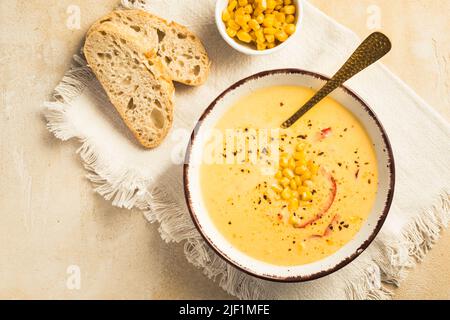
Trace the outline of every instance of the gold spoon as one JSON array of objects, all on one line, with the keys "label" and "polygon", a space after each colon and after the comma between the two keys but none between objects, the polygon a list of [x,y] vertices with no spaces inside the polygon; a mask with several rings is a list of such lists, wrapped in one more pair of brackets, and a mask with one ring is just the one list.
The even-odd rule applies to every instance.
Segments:
[{"label": "gold spoon", "polygon": [[345,63],[329,81],[308,101],[293,115],[280,126],[283,128],[288,128],[293,125],[296,121],[330,93],[340,86],[349,79],[358,73],[377,61],[389,52],[392,47],[391,43],[387,36],[379,32],[374,32],[366,38]]}]

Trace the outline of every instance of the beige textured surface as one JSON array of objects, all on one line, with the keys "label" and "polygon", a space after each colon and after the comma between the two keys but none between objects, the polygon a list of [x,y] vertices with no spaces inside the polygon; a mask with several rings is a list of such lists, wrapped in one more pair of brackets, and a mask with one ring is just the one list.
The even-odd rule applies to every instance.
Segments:
[{"label": "beige textured surface", "polygon": [[[93,193],[79,160],[74,154],[75,142],[63,143],[55,139],[46,131],[40,108],[69,65],[72,54],[77,50],[89,25],[98,17],[112,9],[119,2],[115,0],[94,1],[84,0],[46,0],[20,1],[6,0],[0,2],[0,209],[0,298],[133,298],[137,299],[182,298],[204,299],[230,297],[186,261],[180,245],[168,245],[162,242],[154,225],[147,224],[141,214],[111,207],[109,203]],[[403,79],[446,118],[450,120],[449,75],[450,27],[446,12],[450,11],[450,2],[446,0],[341,0],[337,1],[311,0],[321,9],[362,36],[370,32],[367,21],[380,8],[382,29],[393,39],[394,50],[383,62]],[[450,254],[450,233],[446,232],[440,241],[423,262],[412,271],[397,293],[396,298],[431,298],[450,299]],[[71,265],[79,265],[81,273],[81,289],[69,290],[66,284],[68,278],[67,269]],[[72,30],[66,26],[73,4],[81,10],[81,28]]]}]

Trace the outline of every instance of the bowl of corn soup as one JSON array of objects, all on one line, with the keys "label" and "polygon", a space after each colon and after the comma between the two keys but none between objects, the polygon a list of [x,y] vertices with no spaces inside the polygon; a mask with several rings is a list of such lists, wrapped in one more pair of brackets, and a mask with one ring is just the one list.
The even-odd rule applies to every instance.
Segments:
[{"label": "bowl of corn soup", "polygon": [[262,72],[239,81],[226,90],[211,103],[200,119],[191,137],[184,166],[184,185],[186,202],[194,223],[205,240],[223,259],[249,274],[265,279],[284,282],[296,282],[312,280],[329,274],[343,267],[364,251],[374,239],[386,219],[393,196],[395,181],[395,170],[392,150],[386,133],[377,117],[367,104],[351,90],[341,87],[324,99],[288,129],[282,129],[281,124],[311,97],[329,79],[321,75],[299,69],[281,69]]},{"label": "bowl of corn soup", "polygon": [[278,51],[288,44],[294,37],[301,25],[303,14],[302,0],[219,0],[216,2],[215,15],[216,25],[222,37],[230,46],[244,54],[251,55],[265,55]]}]

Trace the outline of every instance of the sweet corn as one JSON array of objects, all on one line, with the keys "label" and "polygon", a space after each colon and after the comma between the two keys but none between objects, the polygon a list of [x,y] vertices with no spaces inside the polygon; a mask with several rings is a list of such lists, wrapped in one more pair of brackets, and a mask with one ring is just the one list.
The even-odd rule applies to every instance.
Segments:
[{"label": "sweet corn", "polygon": [[237,30],[231,29],[229,26],[226,30],[226,32],[228,35],[229,36],[232,38],[234,38],[235,37],[237,32],[235,31]]},{"label": "sweet corn", "polygon": [[283,170],[283,176],[289,178],[289,179],[293,179],[294,177],[294,173],[291,169],[287,168]]},{"label": "sweet corn", "polygon": [[288,223],[292,225],[296,225],[300,223],[300,219],[294,215],[292,215],[294,214],[290,215],[288,222]]},{"label": "sweet corn", "polygon": [[286,24],[284,27],[284,31],[285,31],[287,35],[292,35],[295,31],[296,28],[294,24]]},{"label": "sweet corn", "polygon": [[[295,32],[295,16],[296,8],[292,1],[276,0],[229,0],[227,8],[222,13],[222,19],[227,28],[227,34],[232,38],[236,37],[241,41],[254,44],[258,50],[270,49],[287,40],[289,36]],[[261,33],[255,33],[261,29],[265,30]]]},{"label": "sweet corn", "polygon": [[310,189],[305,186],[299,186],[297,190],[297,192],[301,195],[306,192],[309,191],[309,190]]},{"label": "sweet corn", "polygon": [[287,200],[291,198],[291,192],[289,188],[287,187],[285,188],[284,189],[281,194],[281,197],[285,200]]},{"label": "sweet corn", "polygon": [[297,160],[295,163],[297,168],[298,165],[299,166],[307,165],[307,163],[306,159],[301,159],[303,160]]},{"label": "sweet corn", "polygon": [[266,44],[263,42],[257,42],[257,50],[265,50],[266,48]]},{"label": "sweet corn", "polygon": [[283,42],[287,40],[288,36],[284,31],[280,31],[276,33],[275,36],[278,41]]},{"label": "sweet corn", "polygon": [[226,9],[225,9],[222,14],[222,20],[225,22],[229,21],[231,18],[230,12]]},{"label": "sweet corn", "polygon": [[248,33],[252,30],[251,29],[248,25],[249,24],[244,24],[246,25],[241,26],[241,30],[247,33]]},{"label": "sweet corn", "polygon": [[234,10],[237,6],[237,0],[233,0],[231,1],[230,1],[228,6],[227,8],[229,12],[235,11]]},{"label": "sweet corn", "polygon": [[250,43],[252,39],[251,38],[251,37],[248,32],[243,31],[245,30],[241,30],[237,32],[237,36],[239,40],[246,43]]},{"label": "sweet corn", "polygon": [[312,188],[314,184],[313,183],[311,180],[304,180],[303,182],[303,186],[307,187],[308,188]]},{"label": "sweet corn", "polygon": [[282,171],[277,171],[276,175],[275,173],[275,178],[277,179],[281,179],[283,176]]},{"label": "sweet corn", "polygon": [[285,187],[289,185],[290,181],[290,179],[286,177],[283,177],[280,181],[281,184],[283,184],[281,185]]},{"label": "sweet corn", "polygon": [[306,248],[306,243],[305,245],[304,241],[301,241],[299,244],[298,249],[299,253],[303,252]]},{"label": "sweet corn", "polygon": [[294,178],[294,180],[298,186],[302,185],[302,180],[297,174]]},{"label": "sweet corn", "polygon": [[274,12],[275,18],[277,21],[281,22],[285,22],[286,18],[285,14],[281,12]]},{"label": "sweet corn", "polygon": [[299,200],[296,198],[291,198],[289,202],[289,206],[288,206],[291,211],[294,211],[298,209],[299,207]]},{"label": "sweet corn", "polygon": [[235,17],[235,19],[236,23],[242,27],[248,23],[251,19],[250,15],[246,14],[244,15],[239,15]]},{"label": "sweet corn", "polygon": [[236,31],[237,31],[241,28],[240,27],[234,20],[229,20],[227,23],[227,27],[232,29]]},{"label": "sweet corn", "polygon": [[244,11],[249,14],[253,13],[253,8],[251,4],[249,4],[244,7]]},{"label": "sweet corn", "polygon": [[264,34],[276,35],[274,34],[278,31],[275,28],[271,27],[267,27],[262,30],[264,30]]},{"label": "sweet corn", "polygon": [[301,166],[295,167],[294,172],[298,175],[302,175],[302,176],[306,173],[308,169],[307,166],[303,165]]},{"label": "sweet corn", "polygon": [[261,28],[259,23],[254,19],[251,19],[248,23],[248,24],[251,29],[255,31],[260,29]]},{"label": "sweet corn", "polygon": [[294,190],[293,192],[292,190],[291,197],[292,198],[299,198],[299,194],[298,191]]},{"label": "sweet corn", "polygon": [[273,24],[275,20],[275,16],[271,14],[266,14],[266,15],[263,21],[262,25],[265,27],[269,27],[273,26]]},{"label": "sweet corn", "polygon": [[288,5],[283,8],[284,13],[285,13],[289,15],[291,15],[295,14],[296,10],[295,6],[293,5]]},{"label": "sweet corn", "polygon": [[283,188],[278,184],[273,184],[271,187],[273,191],[275,191],[277,193],[281,193],[283,190]]},{"label": "sweet corn", "polygon": [[309,180],[313,177],[312,176],[310,171],[305,171],[302,175],[302,179],[305,180]]},{"label": "sweet corn", "polygon": [[305,156],[305,152],[302,150],[300,151],[298,151],[293,154],[293,156],[295,160],[304,160],[306,155]]},{"label": "sweet corn", "polygon": [[260,14],[255,17],[257,18],[255,18],[258,23],[258,24],[262,24],[264,20],[264,15],[262,14]]},{"label": "sweet corn", "polygon": [[287,15],[285,21],[286,23],[290,24],[294,23],[295,20],[295,16],[293,15]]},{"label": "sweet corn", "polygon": [[292,158],[290,158],[288,162],[288,167],[293,170],[295,169],[295,160]]},{"label": "sweet corn", "polygon": [[265,1],[267,2],[267,9],[274,9],[277,4],[275,0],[269,0]]},{"label": "sweet corn", "polygon": [[[290,160],[286,157],[281,157],[280,160],[280,166],[283,167],[288,167],[289,161]],[[267,35],[266,38],[267,40]]]},{"label": "sweet corn", "polygon": [[291,178],[290,183],[289,185],[292,190],[296,190],[297,188],[297,184],[293,178],[292,180]]},{"label": "sweet corn", "polygon": [[311,201],[312,199],[312,193],[309,191],[305,191],[307,192],[303,192],[301,195],[302,200],[305,201]]}]

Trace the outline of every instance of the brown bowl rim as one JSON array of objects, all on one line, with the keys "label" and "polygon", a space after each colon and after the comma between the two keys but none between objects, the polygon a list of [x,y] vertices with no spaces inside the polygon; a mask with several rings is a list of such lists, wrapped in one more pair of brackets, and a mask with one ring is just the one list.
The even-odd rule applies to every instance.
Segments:
[{"label": "brown bowl rim", "polygon": [[378,220],[374,230],[355,252],[331,268],[303,276],[282,277],[268,274],[261,274],[247,268],[234,261],[218,248],[210,238],[206,236],[201,227],[192,207],[191,193],[188,186],[189,182],[188,173],[192,146],[202,122],[216,106],[217,102],[230,92],[249,81],[275,74],[300,74],[314,77],[327,82],[330,78],[322,74],[295,68],[283,68],[263,71],[244,78],[231,85],[212,101],[199,118],[190,138],[186,151],[185,159],[183,167],[183,179],[185,200],[192,220],[195,226],[208,245],[223,259],[238,269],[252,276],[265,280],[289,283],[311,281],[329,275],[342,268],[358,257],[373,241],[381,229],[387,217],[393,200],[395,184],[395,163],[392,148],[387,134],[383,126],[374,112],[365,101],[356,93],[344,85],[340,87],[346,93],[357,101],[375,122],[381,132],[382,138],[386,146],[386,151],[388,158],[388,163],[387,167],[390,172],[390,181],[387,199],[382,213]]}]

